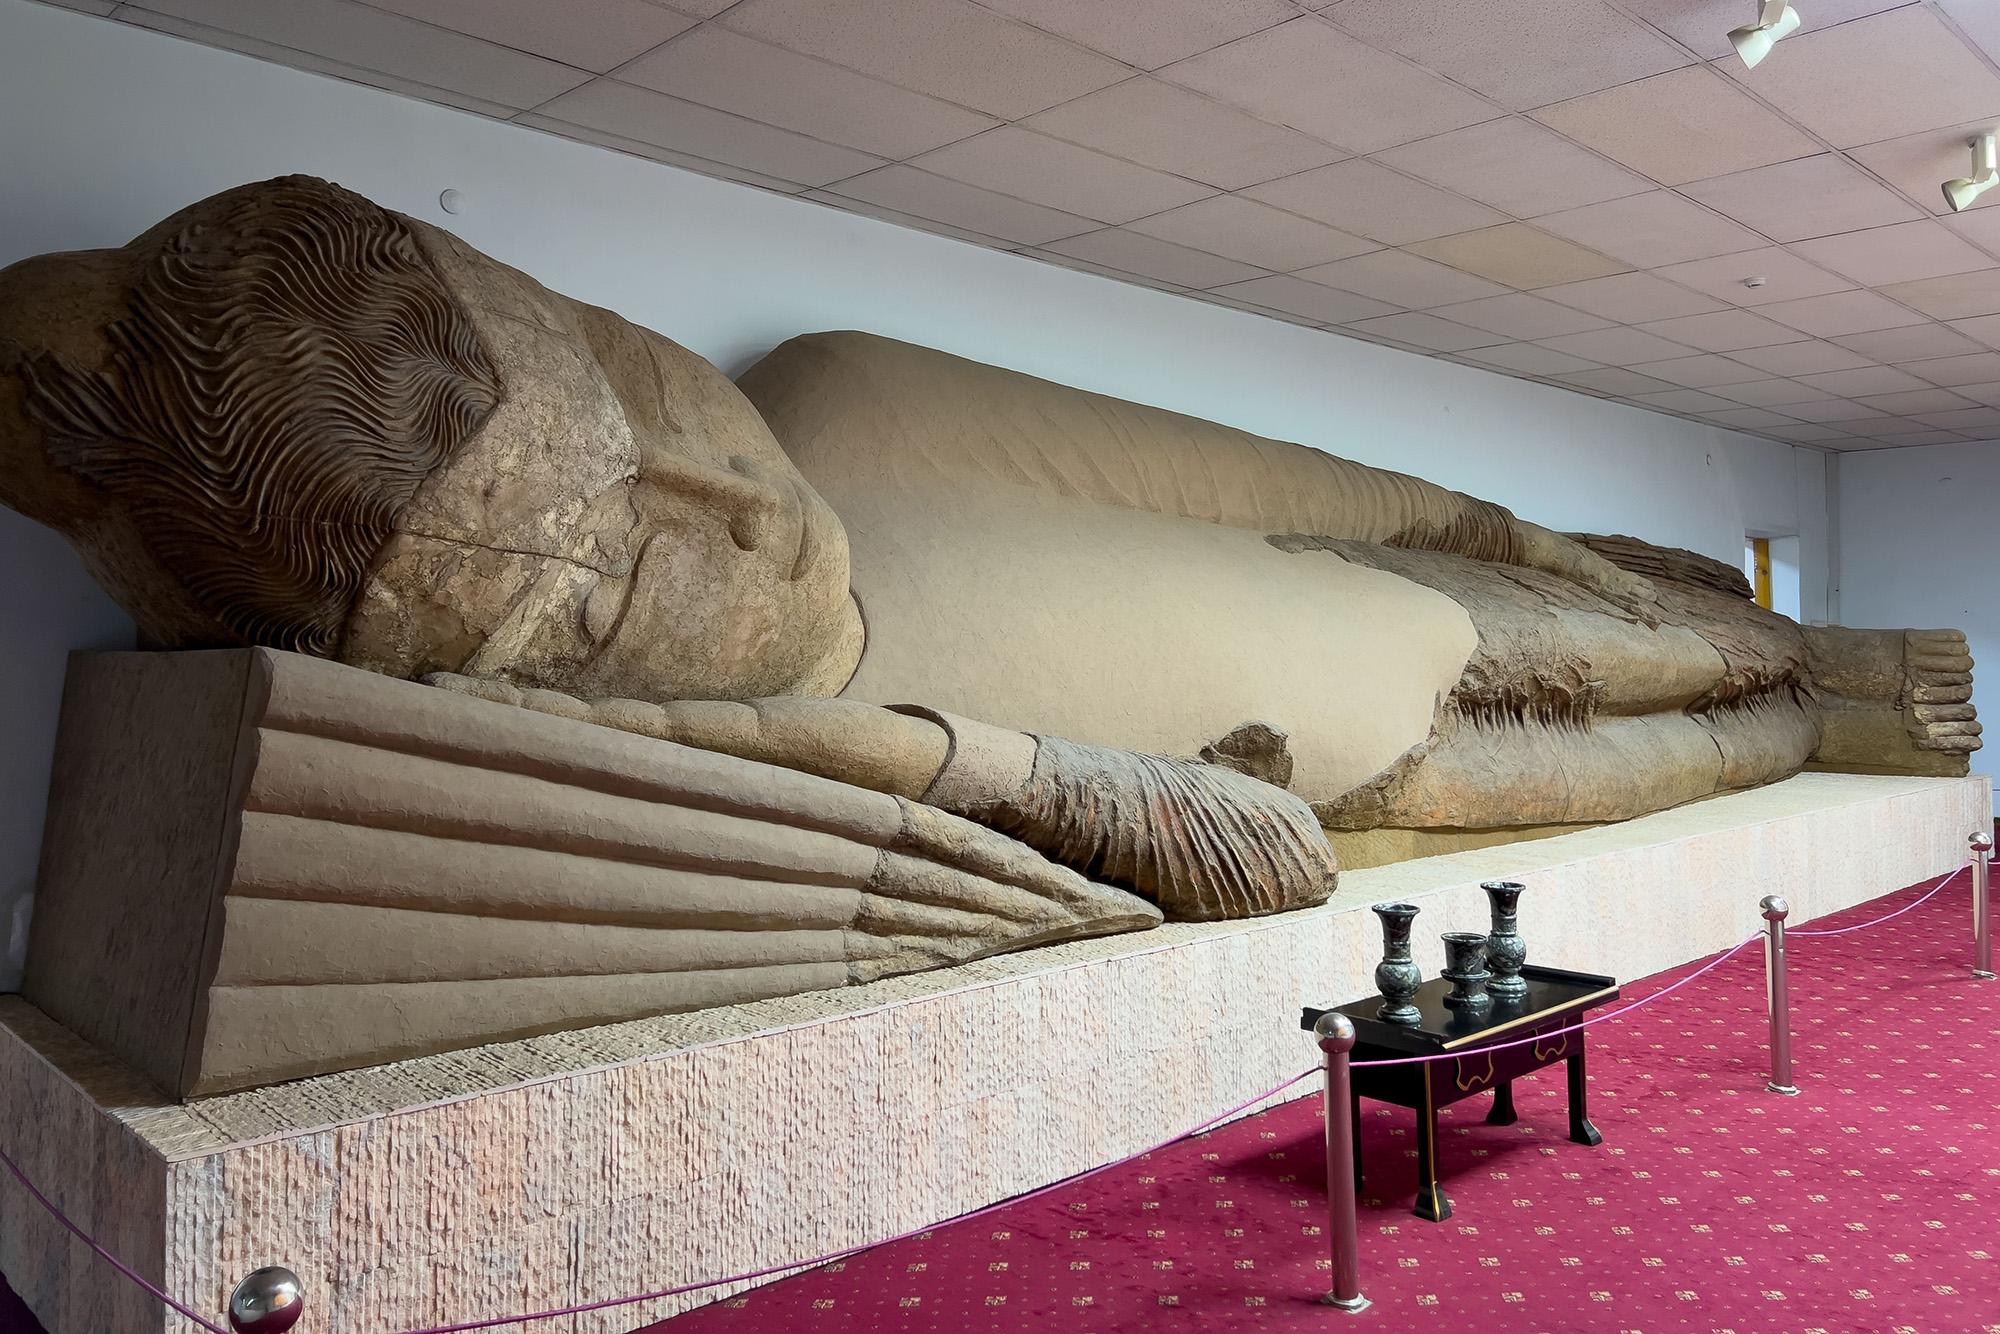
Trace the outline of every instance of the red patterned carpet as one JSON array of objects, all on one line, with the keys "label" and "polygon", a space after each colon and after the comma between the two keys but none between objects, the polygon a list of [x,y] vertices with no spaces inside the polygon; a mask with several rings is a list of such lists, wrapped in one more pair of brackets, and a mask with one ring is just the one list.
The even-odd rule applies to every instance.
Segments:
[{"label": "red patterned carpet", "polygon": [[[1352,1318],[1313,1303],[1325,1287],[1322,1130],[1315,1098],[1302,1099],[997,1214],[848,1259],[652,1327],[655,1334],[861,1334],[1289,1328],[1588,1334],[2000,1334],[2000,1075],[1995,1075],[2000,984],[1969,979],[1969,876],[1962,875],[1921,909],[1864,933],[1791,942],[1797,1098],[1769,1095],[1761,948],[1753,947],[1658,1004],[1593,1029],[1591,1113],[1605,1140],[1596,1150],[1569,1143],[1560,1065],[1517,1084],[1518,1125],[1487,1127],[1485,1097],[1444,1111],[1442,1161],[1455,1216],[1437,1225],[1409,1214],[1416,1176],[1410,1112],[1364,1102],[1363,1143],[1370,1177],[1361,1212],[1363,1289],[1375,1306]],[[1821,929],[1866,921],[1918,898],[1913,889],[1808,925]],[[1625,988],[1634,999],[1695,970],[1692,965]],[[1316,1054],[1301,1034],[1301,1069]]]},{"label": "red patterned carpet", "polygon": [[[1753,947],[1662,1002],[1593,1029],[1591,1113],[1605,1140],[1596,1150],[1568,1143],[1560,1067],[1519,1083],[1519,1125],[1487,1127],[1483,1097],[1444,1112],[1443,1169],[1456,1216],[1438,1225],[1411,1216],[1415,1155],[1407,1111],[1364,1103],[1363,1141],[1371,1178],[1362,1207],[1361,1269],[1373,1310],[1348,1318],[1313,1303],[1326,1286],[1318,1100],[1305,1098],[1000,1213],[848,1259],[652,1327],[654,1334],[980,1334],[1258,1328],[1466,1331],[1476,1334],[2000,1334],[2000,1075],[1995,1074],[2000,983],[1970,980],[1967,876],[1914,912],[1865,933],[1792,942],[1798,1098],[1767,1094],[1761,952]],[[1806,926],[1825,929],[1864,921],[1915,900],[1912,889]],[[31,1334],[35,1327],[0,1285],[0,1334]],[[1625,988],[1634,999],[1695,970],[1692,966]],[[1315,1055],[1301,1034],[1301,1069]]]}]

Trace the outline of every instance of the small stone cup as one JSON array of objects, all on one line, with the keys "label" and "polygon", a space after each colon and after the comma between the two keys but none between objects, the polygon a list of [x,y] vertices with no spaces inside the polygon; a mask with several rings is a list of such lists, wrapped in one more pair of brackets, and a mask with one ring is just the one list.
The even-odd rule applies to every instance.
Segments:
[{"label": "small stone cup", "polygon": [[1490,1007],[1492,1000],[1486,989],[1491,975],[1485,965],[1487,938],[1484,934],[1468,932],[1448,932],[1441,936],[1448,960],[1440,975],[1452,983],[1452,989],[1443,999],[1446,1005],[1455,1009],[1473,1011]]}]

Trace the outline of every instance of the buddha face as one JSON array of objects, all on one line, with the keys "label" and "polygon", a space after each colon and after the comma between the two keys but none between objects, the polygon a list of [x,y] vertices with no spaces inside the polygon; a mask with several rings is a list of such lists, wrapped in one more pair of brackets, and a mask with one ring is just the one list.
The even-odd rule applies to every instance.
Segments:
[{"label": "buddha face", "polygon": [[609,312],[566,299],[445,234],[320,180],[296,176],[242,187],[194,204],[119,250],[45,256],[0,275],[0,499],[66,533],[151,642],[165,648],[254,644],[318,654],[402,677],[446,669],[574,693],[662,700],[837,692],[858,661],[862,630],[849,591],[846,534],[732,383],[698,356]]},{"label": "buddha face", "polygon": [[563,298],[431,228],[419,230],[440,272],[471,315],[505,388],[494,413],[408,505],[349,627],[346,660],[405,676],[446,669],[582,694],[657,700],[835,693],[858,661],[861,625],[849,593],[847,540],[836,515],[802,478],[754,409],[722,374],[695,354],[610,312]]}]

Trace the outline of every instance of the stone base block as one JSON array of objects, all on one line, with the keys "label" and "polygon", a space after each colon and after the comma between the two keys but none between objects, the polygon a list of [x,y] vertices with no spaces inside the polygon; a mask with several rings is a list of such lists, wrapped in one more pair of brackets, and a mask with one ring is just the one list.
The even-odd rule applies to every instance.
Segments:
[{"label": "stone base block", "polygon": [[[867,985],[526,1039],[179,1105],[18,998],[0,998],[0,1144],[83,1228],[192,1307],[219,1314],[235,1280],[260,1264],[286,1263],[306,1281],[312,1334],[365,1334],[516,1314],[797,1261],[953,1216],[1141,1149],[1314,1065],[1316,1051],[1297,1027],[1298,1007],[1367,995],[1379,944],[1369,903],[1395,897],[1420,903],[1418,962],[1436,972],[1440,931],[1485,927],[1481,879],[1523,880],[1522,925],[1535,961],[1635,978],[1728,946],[1758,930],[1758,898],[1780,891],[1802,921],[1960,866],[1969,832],[1992,827],[1988,781],[1808,774],[1612,827],[1348,873],[1335,900],[1319,909],[1249,922],[1184,926],[1057,946]],[[55,1225],[8,1179],[0,1178],[0,1268],[53,1334],[184,1330]],[[725,1288],[538,1326],[578,1334],[629,1330],[733,1290]],[[1752,961],[1741,984],[1762,986]]]}]

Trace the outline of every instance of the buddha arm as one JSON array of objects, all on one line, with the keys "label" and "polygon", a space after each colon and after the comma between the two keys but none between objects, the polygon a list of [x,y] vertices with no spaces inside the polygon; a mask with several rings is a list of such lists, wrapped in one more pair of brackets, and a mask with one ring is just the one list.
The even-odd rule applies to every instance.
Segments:
[{"label": "buddha arm", "polygon": [[436,674],[428,683],[477,697],[804,772],[914,800],[996,830],[1089,877],[1133,890],[1178,920],[1215,920],[1259,915],[1321,903],[1332,892],[1338,863],[1309,807],[1291,794],[1226,765],[1145,755],[1030,735],[924,709],[794,697],[739,702],[591,700],[451,674]]}]

